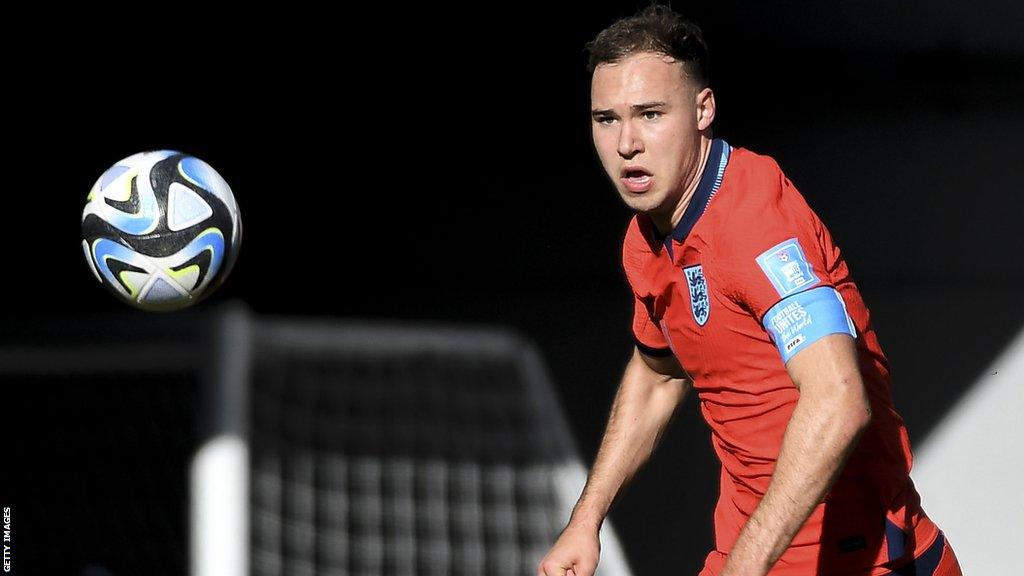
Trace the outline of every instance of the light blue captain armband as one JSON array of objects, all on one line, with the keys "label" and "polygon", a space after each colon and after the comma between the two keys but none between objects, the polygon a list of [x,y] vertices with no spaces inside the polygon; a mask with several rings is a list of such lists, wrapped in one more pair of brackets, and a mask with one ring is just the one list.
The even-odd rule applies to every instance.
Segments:
[{"label": "light blue captain armband", "polygon": [[856,338],[856,329],[846,310],[845,304],[841,296],[833,287],[824,286],[794,294],[785,298],[769,309],[763,319],[764,326],[771,335],[782,357],[784,363],[789,361],[794,355],[819,339],[829,334],[842,333],[848,334]]}]

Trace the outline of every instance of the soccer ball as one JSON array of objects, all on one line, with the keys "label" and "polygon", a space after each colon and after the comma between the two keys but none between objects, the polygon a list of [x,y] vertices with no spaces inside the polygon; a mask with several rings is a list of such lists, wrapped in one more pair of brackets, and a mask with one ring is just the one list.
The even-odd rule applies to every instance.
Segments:
[{"label": "soccer ball", "polygon": [[240,213],[230,187],[214,169],[200,159],[175,151],[161,150],[136,154],[122,160],[104,172],[91,189],[82,217],[82,246],[91,270],[97,279],[121,300],[143,310],[168,311],[186,307],[209,295],[227,276],[238,253],[241,237]]}]

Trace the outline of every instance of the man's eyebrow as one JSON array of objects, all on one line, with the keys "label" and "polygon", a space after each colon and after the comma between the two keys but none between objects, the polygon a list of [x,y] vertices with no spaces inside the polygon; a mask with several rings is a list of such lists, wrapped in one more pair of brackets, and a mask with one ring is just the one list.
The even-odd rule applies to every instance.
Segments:
[{"label": "man's eyebrow", "polygon": [[[635,113],[642,112],[652,108],[665,107],[666,103],[662,101],[653,101],[630,105],[630,109]],[[615,114],[614,109],[593,109],[591,113],[593,117],[604,116],[614,116]]]},{"label": "man's eyebrow", "polygon": [[663,107],[666,106],[666,103],[662,101],[653,101],[637,104],[632,105],[631,108],[634,112],[641,112],[651,108]]}]

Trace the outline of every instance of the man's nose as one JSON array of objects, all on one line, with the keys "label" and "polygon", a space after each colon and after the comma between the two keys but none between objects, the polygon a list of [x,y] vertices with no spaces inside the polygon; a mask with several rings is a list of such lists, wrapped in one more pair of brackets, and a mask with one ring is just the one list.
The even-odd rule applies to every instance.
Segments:
[{"label": "man's nose", "polygon": [[621,157],[625,159],[630,159],[639,153],[644,151],[642,141],[639,134],[632,126],[630,122],[624,121],[621,125],[622,127],[619,136],[617,150]]}]

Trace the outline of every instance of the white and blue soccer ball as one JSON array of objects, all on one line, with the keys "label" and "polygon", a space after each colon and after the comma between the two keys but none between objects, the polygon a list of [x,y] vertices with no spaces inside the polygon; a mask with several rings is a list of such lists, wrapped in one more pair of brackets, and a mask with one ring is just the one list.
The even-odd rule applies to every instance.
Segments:
[{"label": "white and blue soccer ball", "polygon": [[162,150],[136,154],[120,161],[103,173],[91,189],[82,217],[82,244],[85,256],[95,277],[121,300],[144,310],[167,311],[186,307],[209,295],[228,275],[238,253],[241,237],[241,222],[237,203],[228,184],[211,166],[199,159],[180,152]]}]

